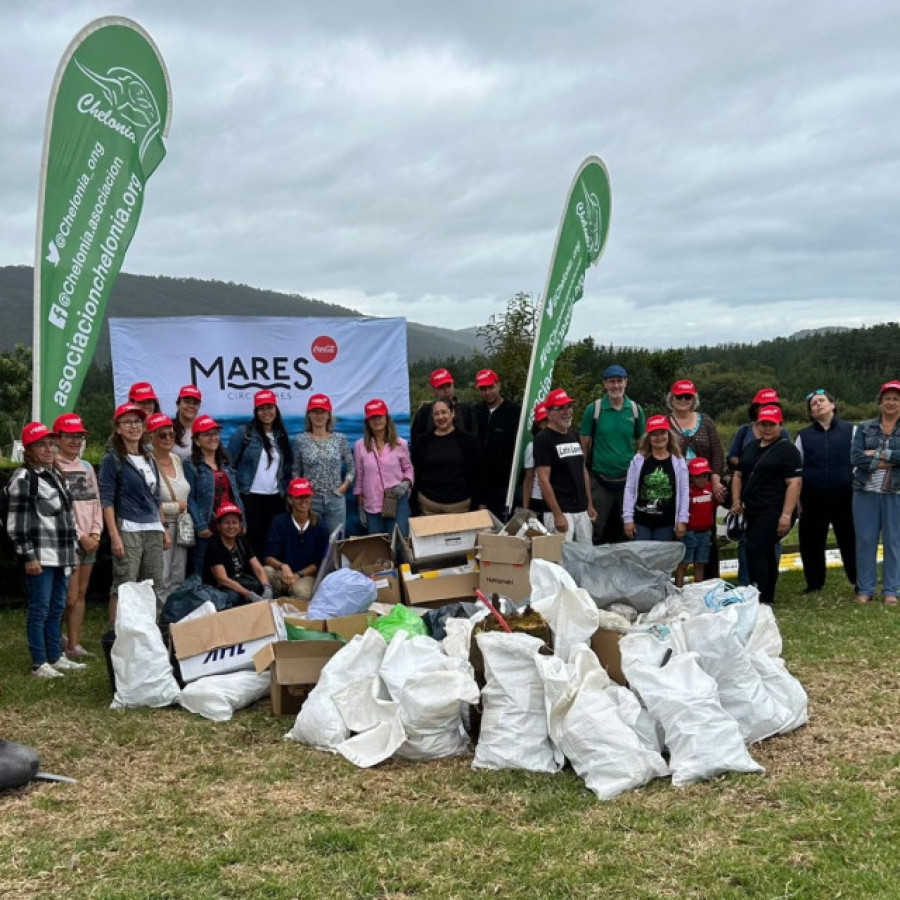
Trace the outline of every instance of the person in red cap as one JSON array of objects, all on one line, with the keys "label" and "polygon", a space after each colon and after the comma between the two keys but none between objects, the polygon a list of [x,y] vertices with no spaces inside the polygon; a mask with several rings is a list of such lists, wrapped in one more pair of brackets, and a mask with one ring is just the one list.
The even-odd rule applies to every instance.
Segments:
[{"label": "person in red cap", "polygon": [[432,404],[433,430],[425,433],[412,446],[411,457],[414,470],[418,505],[422,515],[430,515],[467,512],[479,506],[482,496],[483,474],[480,445],[476,435],[456,427],[453,407],[449,401],[438,399]]},{"label": "person in red cap", "polygon": [[[761,438],[762,434],[757,423],[758,410],[764,405],[781,407],[780,398],[773,388],[763,388],[758,391],[749,405],[747,411],[749,422],[742,425],[737,431],[729,447],[727,462],[732,473],[738,468],[741,455],[748,446]],[[750,584],[750,577],[747,563],[746,534],[738,542],[738,573],[737,580],[739,585],[746,586]],[[776,547],[776,562],[780,562],[782,550],[780,540]],[[730,496],[726,496],[726,503],[734,504],[733,477]],[[781,428],[781,436],[789,440],[787,429]]]},{"label": "person in red cap", "polygon": [[646,420],[644,410],[627,395],[628,372],[621,365],[611,364],[603,372],[604,395],[590,403],[583,412],[579,428],[580,438],[589,470],[593,504],[597,512],[593,527],[593,543],[597,544],[621,541],[623,537],[621,514],[626,476],[637,445],[644,432]]},{"label": "person in red cap", "polygon": [[[372,399],[364,405],[364,433],[354,446],[356,479],[353,490],[358,499],[359,519],[369,534],[392,533],[395,524],[404,537],[408,537],[410,512],[409,496],[414,480],[414,471],[406,441],[399,435],[384,400]],[[396,500],[396,512],[392,518],[385,515],[385,497]]]},{"label": "person in red cap", "polygon": [[483,480],[483,504],[502,522],[509,518],[506,500],[512,467],[521,409],[519,405],[501,396],[501,384],[496,372],[490,369],[481,369],[476,376],[476,387],[481,396],[481,403],[475,407],[478,438],[481,442],[484,465]]},{"label": "person in red cap", "polygon": [[826,549],[829,526],[833,527],[836,541],[840,551],[845,576],[853,586],[857,583],[856,558],[856,543],[853,513],[853,472],[850,455],[854,426],[838,416],[835,396],[820,387],[806,395],[807,411],[811,424],[800,431],[795,442],[803,461],[798,534],[801,559],[806,583],[804,594],[816,593],[824,587],[826,579]]},{"label": "person in red cap", "polygon": [[78,536],[69,492],[54,466],[55,435],[41,422],[31,422],[23,428],[21,439],[24,449],[24,462],[12,476],[6,488],[9,500],[6,527],[17,554],[24,564],[26,595],[28,601],[26,631],[34,676],[42,679],[58,677],[65,672],[83,670],[86,666],[68,659],[61,650],[60,626],[66,602],[69,573],[75,565]]},{"label": "person in red cap", "polygon": [[241,425],[232,434],[228,448],[228,454],[232,460],[246,522],[247,534],[250,544],[256,552],[262,552],[273,519],[284,510],[286,488],[293,468],[293,453],[290,440],[277,404],[277,396],[272,390],[259,390],[254,396],[254,413],[251,421]]},{"label": "person in red cap", "polygon": [[176,402],[176,413],[173,417],[173,424],[175,439],[172,451],[185,463],[190,457],[192,444],[191,436],[192,426],[198,414],[202,401],[202,393],[195,384],[183,385],[179,392]]},{"label": "person in red cap", "polygon": [[190,488],[181,458],[174,452],[175,442],[175,430],[173,421],[163,413],[156,413],[148,416],[146,428],[151,444],[153,457],[159,470],[161,478],[160,494],[162,518],[171,543],[164,553],[164,570],[162,596],[164,601],[185,581],[190,549],[178,540],[178,517],[187,511]]},{"label": "person in red cap", "polygon": [[523,508],[530,510],[541,517],[548,511],[547,505],[544,501],[539,482],[536,476],[534,458],[534,438],[547,427],[547,419],[548,415],[546,405],[540,401],[535,404],[533,422],[531,429],[532,440],[525,448],[523,460],[524,481],[523,486]]},{"label": "person in red cap", "polygon": [[211,539],[205,555],[202,576],[203,582],[226,592],[231,606],[274,599],[273,589],[263,568],[247,539],[242,536],[243,518],[241,508],[229,502],[220,506],[216,512],[217,530]]},{"label": "person in red cap", "polygon": [[[477,434],[477,425],[472,407],[460,403],[455,393],[454,378],[447,368],[439,368],[432,372],[429,379],[435,400],[443,400],[450,404],[454,418],[454,427],[472,434]],[[433,403],[423,403],[417,411],[410,425],[410,446],[414,447],[417,440],[434,429],[432,409]]]},{"label": "person in red cap", "polygon": [[883,562],[882,575],[883,601],[886,606],[897,606],[900,589],[900,380],[894,379],[883,383],[878,394],[879,416],[860,423],[854,435],[851,447],[851,461],[854,467],[853,484],[853,506],[856,534],[857,580],[857,603],[868,603],[874,596],[877,584],[877,552],[880,535],[883,542]]},{"label": "person in red cap", "polygon": [[667,417],[663,415],[653,415],[647,419],[646,429],[628,471],[623,499],[623,522],[626,537],[644,541],[664,541],[681,540],[685,533],[689,515],[689,483],[687,467]]},{"label": "person in red cap", "polygon": [[689,489],[689,511],[687,527],[682,539],[685,549],[684,556],[675,571],[675,587],[682,588],[688,566],[693,564],[693,583],[705,581],[705,568],[710,556],[710,550],[713,542],[716,514],[716,502],[710,481],[711,469],[708,459],[698,456],[688,461]]},{"label": "person in red cap", "polygon": [[164,601],[162,594],[164,582],[164,552],[171,543],[162,519],[160,493],[160,474],[154,458],[143,442],[146,415],[142,407],[127,402],[116,409],[113,419],[114,432],[100,466],[99,481],[101,503],[105,524],[109,534],[113,566],[113,576],[109,607],[109,638],[115,630],[118,590],[123,583],[152,579],[157,600],[157,613],[161,612]]},{"label": "person in red cap", "polygon": [[802,461],[797,447],[782,435],[782,412],[780,406],[772,405],[760,407],[755,421],[762,436],[744,449],[732,483],[733,500],[732,513],[744,515],[746,526],[746,555],[749,580],[760,590],[760,602],[774,604],[778,572],[776,549],[780,541],[792,528],[802,482]]},{"label": "person in red cap", "polygon": [[93,466],[80,457],[87,434],[81,417],[74,413],[63,413],[54,421],[53,430],[58,438],[54,465],[66,484],[73,502],[73,511],[79,535],[76,567],[69,580],[65,613],[66,634],[63,644],[67,657],[80,662],[91,655],[81,644],[81,635],[86,605],[86,593],[97,554],[103,527],[103,520],[97,477]]},{"label": "person in red cap", "polygon": [[311,510],[313,487],[306,478],[293,478],[287,487],[289,512],[275,516],[264,550],[265,573],[277,596],[287,596],[306,601],[310,600],[314,590],[316,578],[328,548],[329,536],[325,526]]},{"label": "person in red cap", "polygon": [[[135,404],[145,412],[145,425],[146,423],[146,418],[153,414],[161,411],[160,403],[151,383],[147,382],[138,382],[131,385],[128,395],[128,402]],[[150,442],[145,430],[144,439],[144,443],[148,452],[150,451]]]},{"label": "person in red cap", "polygon": [[188,508],[194,522],[196,534],[196,544],[194,550],[194,572],[202,573],[205,552],[215,523],[214,511],[227,502],[233,503],[242,508],[242,502],[238,487],[236,475],[221,441],[221,426],[210,415],[200,415],[194,422],[192,430],[192,456],[185,466],[185,474],[190,487],[188,499]]},{"label": "person in red cap", "polygon": [[293,477],[306,477],[314,487],[312,509],[323,522],[330,534],[346,524],[346,495],[353,483],[356,473],[354,460],[346,435],[334,431],[334,417],[331,399],[326,395],[318,392],[309,397],[305,421],[305,430],[297,435],[294,442]]},{"label": "person in red cap", "polygon": [[548,427],[534,438],[534,460],[541,492],[548,509],[544,516],[544,522],[549,531],[565,534],[566,542],[592,543],[593,523],[596,516],[591,497],[589,475],[585,466],[584,452],[578,434],[572,428],[574,400],[561,388],[550,391],[544,402],[547,410]]}]

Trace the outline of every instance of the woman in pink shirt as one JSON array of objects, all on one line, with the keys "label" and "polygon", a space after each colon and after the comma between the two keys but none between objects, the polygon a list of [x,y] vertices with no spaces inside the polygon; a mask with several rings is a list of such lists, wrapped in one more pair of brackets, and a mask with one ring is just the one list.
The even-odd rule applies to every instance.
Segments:
[{"label": "woman in pink shirt", "polygon": [[69,581],[64,618],[67,633],[62,645],[69,659],[82,662],[90,655],[81,644],[81,634],[85,611],[86,593],[98,549],[103,526],[103,520],[96,473],[92,465],[81,458],[87,432],[80,417],[72,412],[58,416],[53,426],[58,441],[54,464],[69,490],[73,503],[73,512],[78,533],[77,566]]},{"label": "woman in pink shirt", "polygon": [[[369,534],[390,533],[395,522],[405,538],[408,534],[408,526],[410,514],[409,495],[413,480],[413,469],[406,440],[398,436],[395,424],[389,414],[386,403],[378,398],[365,404],[364,436],[356,442],[354,449],[356,472],[354,494],[358,495],[360,520]],[[383,516],[383,500],[386,491],[397,498],[397,510],[395,519]]]}]

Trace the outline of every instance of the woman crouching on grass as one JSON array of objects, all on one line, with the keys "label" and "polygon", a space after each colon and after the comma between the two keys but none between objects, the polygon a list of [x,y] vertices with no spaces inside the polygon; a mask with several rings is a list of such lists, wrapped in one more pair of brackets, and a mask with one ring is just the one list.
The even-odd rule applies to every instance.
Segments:
[{"label": "woman crouching on grass", "polygon": [[210,539],[204,560],[203,582],[226,592],[231,606],[273,599],[272,588],[260,562],[248,540],[242,536],[243,526],[242,510],[235,504],[225,502],[216,512],[217,530]]},{"label": "woman crouching on grass", "polygon": [[32,660],[32,675],[44,679],[55,678],[68,671],[82,670],[86,666],[67,659],[62,653],[60,637],[61,618],[65,609],[69,576],[76,563],[77,532],[69,492],[53,465],[55,444],[53,433],[41,422],[31,422],[23,429],[21,438],[24,449],[24,463],[13,475],[8,485],[9,507],[6,526],[18,555],[24,563],[26,592],[28,605],[26,624],[27,637]]},{"label": "woman crouching on grass", "polygon": [[81,633],[85,612],[87,590],[99,546],[103,523],[97,477],[92,465],[80,457],[87,434],[80,416],[73,413],[64,413],[55,420],[53,428],[57,438],[57,449],[54,464],[66,485],[73,502],[73,512],[78,530],[77,565],[69,580],[65,613],[66,631],[63,646],[69,659],[79,661],[91,656],[81,644]]}]

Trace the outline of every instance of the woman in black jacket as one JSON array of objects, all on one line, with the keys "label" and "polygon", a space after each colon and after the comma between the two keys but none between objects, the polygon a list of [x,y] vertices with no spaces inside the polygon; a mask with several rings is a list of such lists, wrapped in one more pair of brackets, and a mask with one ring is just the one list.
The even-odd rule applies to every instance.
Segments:
[{"label": "woman in black jacket", "polygon": [[482,454],[478,439],[473,435],[455,427],[453,407],[445,400],[436,400],[431,410],[435,429],[420,436],[412,447],[412,457],[419,508],[424,515],[466,512],[481,505],[483,496],[482,479]]}]

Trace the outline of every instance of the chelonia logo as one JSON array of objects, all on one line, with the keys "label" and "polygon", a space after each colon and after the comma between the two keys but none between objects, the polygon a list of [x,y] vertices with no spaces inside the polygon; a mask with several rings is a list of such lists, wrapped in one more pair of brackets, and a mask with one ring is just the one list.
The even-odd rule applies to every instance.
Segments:
[{"label": "chelonia logo", "polygon": [[92,93],[86,93],[79,98],[77,105],[78,111],[92,116],[100,122],[138,145],[141,161],[148,146],[161,130],[161,118],[158,104],[146,82],[131,70],[121,66],[110,67],[104,76],[91,70],[75,59],[75,63],[81,71],[85,75],[99,87],[108,106]]},{"label": "chelonia logo", "polygon": [[583,181],[581,185],[583,199],[577,203],[575,210],[583,230],[587,249],[591,259],[599,253],[601,247],[602,225],[602,212],[598,197],[588,191]]}]

